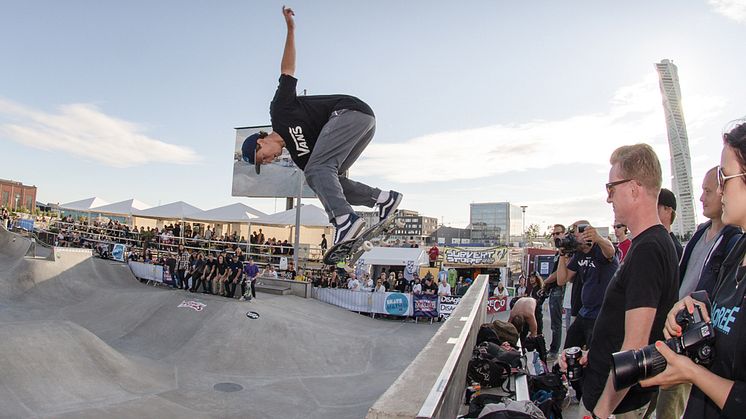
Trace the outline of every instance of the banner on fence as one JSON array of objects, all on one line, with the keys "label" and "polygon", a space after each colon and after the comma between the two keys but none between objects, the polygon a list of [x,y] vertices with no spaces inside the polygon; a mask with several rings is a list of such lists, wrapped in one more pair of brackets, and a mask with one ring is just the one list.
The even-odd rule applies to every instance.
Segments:
[{"label": "banner on fence", "polygon": [[353,291],[344,289],[322,288],[313,288],[314,298],[327,303],[332,304],[353,311],[401,316],[409,316],[412,312],[412,308],[411,295],[394,292],[381,293],[366,291]]},{"label": "banner on fence", "polygon": [[413,315],[416,317],[429,317],[433,318],[438,316],[438,296],[430,294],[421,294],[419,295],[414,295],[413,300]]},{"label": "banner on fence", "polygon": [[125,254],[126,248],[124,244],[114,244],[113,247],[112,252],[111,254],[113,259],[122,262],[124,262],[125,258]]},{"label": "banner on fence", "polygon": [[487,304],[487,313],[490,314],[497,314],[495,313],[506,311],[507,307],[507,299],[505,298],[493,297],[489,297]]},{"label": "banner on fence", "polygon": [[17,226],[18,227],[27,231],[33,231],[34,229],[34,220],[32,219],[19,219],[16,224]]},{"label": "banner on fence", "polygon": [[138,278],[153,281],[159,282],[163,282],[164,275],[163,270],[163,266],[159,265],[149,264],[141,262],[130,261],[128,264],[134,276]]},{"label": "banner on fence", "polygon": [[439,304],[438,309],[439,315],[447,319],[455,309],[462,297],[454,296],[439,296]]},{"label": "banner on fence", "polygon": [[163,268],[163,276],[162,281],[163,283],[171,286],[175,286],[175,281],[168,265],[164,265]]}]

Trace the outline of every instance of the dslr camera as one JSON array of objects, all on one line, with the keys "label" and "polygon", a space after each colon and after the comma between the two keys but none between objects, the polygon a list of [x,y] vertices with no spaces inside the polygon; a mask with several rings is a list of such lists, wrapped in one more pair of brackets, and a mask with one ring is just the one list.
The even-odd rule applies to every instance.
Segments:
[{"label": "dslr camera", "polygon": [[[570,256],[576,252],[583,243],[578,241],[575,237],[573,229],[569,229],[567,233],[564,238],[555,238],[554,243],[555,247],[559,249],[561,253],[565,254]],[[576,226],[579,233],[583,233],[589,225],[587,224],[579,224]]]},{"label": "dslr camera", "polygon": [[[676,321],[682,329],[682,334],[678,337],[673,337],[665,341],[666,345],[677,354],[686,355],[696,363],[708,367],[712,361],[714,353],[714,329],[711,323],[703,321],[701,308],[695,304],[695,310],[691,315],[685,308],[676,314]],[[612,354],[613,362],[613,383],[617,391],[631,386],[644,379],[652,377],[662,372],[667,366],[666,360],[655,347],[652,343],[638,350],[629,350]],[[705,303],[709,311],[710,304],[706,291],[698,291],[692,294],[692,298]]]}]

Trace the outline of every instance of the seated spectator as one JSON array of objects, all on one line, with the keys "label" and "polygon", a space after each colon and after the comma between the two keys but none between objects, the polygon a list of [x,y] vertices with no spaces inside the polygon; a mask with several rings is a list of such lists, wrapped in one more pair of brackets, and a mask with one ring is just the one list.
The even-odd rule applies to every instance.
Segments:
[{"label": "seated spectator", "polygon": [[429,295],[437,295],[438,291],[438,286],[434,283],[432,275],[429,274],[425,276],[425,283],[423,287],[422,286],[423,292],[424,294]]},{"label": "seated spectator", "polygon": [[497,287],[495,288],[493,292],[493,296],[498,298],[501,302],[501,305],[506,305],[507,303],[507,299],[509,298],[509,294],[507,290],[504,286],[502,282],[503,281],[498,281]]},{"label": "seated spectator", "polygon": [[404,278],[403,273],[399,272],[397,276],[397,279],[395,283],[395,288],[398,292],[403,293],[405,293],[408,285],[408,281]]},{"label": "seated spectator", "polygon": [[277,279],[278,275],[274,268],[274,266],[270,263],[271,264],[267,264],[267,265],[262,273],[262,276],[265,277]]}]

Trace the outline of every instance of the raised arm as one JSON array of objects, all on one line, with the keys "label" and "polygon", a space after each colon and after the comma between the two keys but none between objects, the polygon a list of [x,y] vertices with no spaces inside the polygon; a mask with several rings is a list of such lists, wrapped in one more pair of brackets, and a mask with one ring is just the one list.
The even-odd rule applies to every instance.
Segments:
[{"label": "raised arm", "polygon": [[292,9],[283,6],[283,15],[285,19],[287,27],[287,35],[281,65],[281,74],[285,74],[290,76],[294,76],[296,64],[296,56],[294,36],[294,31],[295,27],[294,20],[294,13]]}]

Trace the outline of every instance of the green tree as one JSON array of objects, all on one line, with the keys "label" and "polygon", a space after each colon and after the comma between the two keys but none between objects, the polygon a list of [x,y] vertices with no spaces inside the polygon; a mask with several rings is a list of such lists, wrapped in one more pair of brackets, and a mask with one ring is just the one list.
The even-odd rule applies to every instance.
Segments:
[{"label": "green tree", "polygon": [[535,224],[530,224],[526,229],[525,233],[527,241],[532,241],[541,236],[540,227],[539,225],[534,223]]}]

